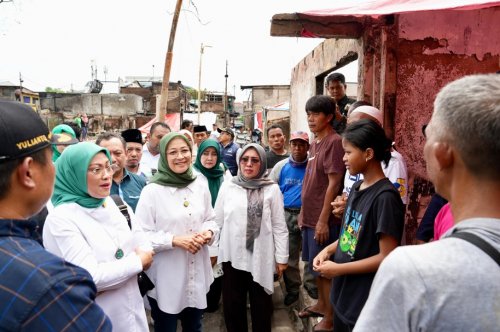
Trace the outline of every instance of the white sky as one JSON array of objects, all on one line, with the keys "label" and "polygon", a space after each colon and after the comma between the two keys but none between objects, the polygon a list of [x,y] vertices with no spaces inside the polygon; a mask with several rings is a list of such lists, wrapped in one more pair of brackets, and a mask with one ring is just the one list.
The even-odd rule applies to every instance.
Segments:
[{"label": "white sky", "polygon": [[[82,89],[87,81],[91,80],[91,61],[95,59],[98,69],[98,78],[104,80],[103,68],[107,67],[107,80],[115,80],[129,76],[153,76],[159,76],[163,74],[165,57],[176,0],[19,0],[8,3],[0,3],[0,81],[7,80],[18,85],[20,71],[24,80],[23,85],[32,90],[43,91],[47,86],[64,89]],[[184,0],[178,24],[174,47],[172,69],[170,81],[181,81],[186,85],[197,88],[201,42],[212,47],[204,49],[201,88],[213,91],[224,91],[225,60],[229,63],[228,93],[235,91],[238,101],[246,100],[249,91],[240,91],[240,85],[289,84],[292,69],[302,58],[313,50],[324,39],[281,37],[270,37],[270,21],[274,14],[329,8],[330,0],[192,0],[198,9],[200,22],[194,14],[195,9],[189,0]],[[356,81],[356,71],[346,77],[348,81]]]}]

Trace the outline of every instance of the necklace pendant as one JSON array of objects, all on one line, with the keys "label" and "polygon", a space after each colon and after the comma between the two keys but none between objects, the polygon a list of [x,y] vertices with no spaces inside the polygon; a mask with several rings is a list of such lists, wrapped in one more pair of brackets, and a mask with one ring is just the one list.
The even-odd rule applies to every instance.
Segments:
[{"label": "necklace pendant", "polygon": [[122,249],[120,248],[118,248],[115,253],[115,257],[116,259],[120,259],[124,257],[124,253]]},{"label": "necklace pendant", "polygon": [[189,205],[189,203],[186,199],[183,204],[185,206],[183,207],[188,207]]}]

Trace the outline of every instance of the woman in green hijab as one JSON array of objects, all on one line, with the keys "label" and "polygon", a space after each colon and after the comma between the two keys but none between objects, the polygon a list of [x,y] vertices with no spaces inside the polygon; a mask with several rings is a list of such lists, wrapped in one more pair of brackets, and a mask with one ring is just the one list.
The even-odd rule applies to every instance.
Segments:
[{"label": "woman in green hijab", "polygon": [[[198,176],[207,181],[212,200],[212,207],[214,207],[218,194],[220,188],[226,176],[223,165],[221,163],[222,159],[220,155],[220,144],[216,141],[212,139],[207,139],[202,142],[198,148],[198,152],[194,166],[195,171],[199,172]],[[222,290],[222,264],[215,265],[218,257],[214,256],[211,258],[215,280],[210,287],[210,290],[207,294],[207,312],[214,312],[218,309]],[[233,176],[228,172],[227,178],[229,179]]]},{"label": "woman in green hijab", "polygon": [[176,331],[178,318],[180,319],[184,331],[201,331],[201,321],[206,302],[206,296],[213,278],[208,246],[218,234],[218,228],[214,220],[215,216],[211,203],[212,198],[205,182],[193,173],[192,162],[192,146],[184,135],[175,132],[164,136],[160,142],[160,158],[158,171],[147,186],[143,190],[136,209],[136,214],[149,238],[156,253],[154,262],[147,274],[156,286],[148,295],[155,331]]},{"label": "woman in green hijab", "polygon": [[[111,320],[115,331],[148,331],[143,301],[138,287],[137,274],[150,266],[152,262],[152,248],[141,228],[135,222],[135,218],[130,208],[131,228],[113,200],[109,197],[113,171],[111,167],[111,159],[108,150],[89,142],[69,146],[57,161],[55,187],[52,199],[54,207],[47,217],[43,231],[43,242],[47,250],[88,271],[96,284],[98,294],[96,301]],[[135,326],[131,327],[129,322],[134,322]]]},{"label": "woman in green hijab", "polygon": [[60,139],[65,142],[60,144],[52,145],[53,154],[52,161],[55,162],[57,161],[61,154],[69,145],[77,143],[76,135],[73,129],[69,126],[64,124],[60,124],[52,129],[52,134],[56,134],[66,139]]},{"label": "woman in green hijab", "polygon": [[215,206],[216,199],[221,185],[224,180],[225,171],[221,163],[222,161],[220,154],[220,146],[218,142],[212,139],[207,139],[202,142],[198,148],[198,152],[194,166],[195,171],[201,173],[201,176],[207,180],[209,189],[212,197],[212,206]]}]

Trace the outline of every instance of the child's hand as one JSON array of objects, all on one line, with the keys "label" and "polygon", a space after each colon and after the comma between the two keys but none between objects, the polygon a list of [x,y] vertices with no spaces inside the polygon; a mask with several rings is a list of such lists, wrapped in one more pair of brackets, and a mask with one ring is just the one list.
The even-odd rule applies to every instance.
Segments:
[{"label": "child's hand", "polygon": [[316,268],[320,267],[323,263],[329,259],[329,256],[327,251],[325,250],[327,249],[324,249],[314,258],[313,263],[313,270],[317,271],[316,270]]},{"label": "child's hand", "polygon": [[321,277],[330,279],[334,277],[336,277],[340,275],[339,270],[339,264],[336,263],[331,261],[324,261],[320,266],[316,267],[314,267],[314,270],[319,273]]},{"label": "child's hand", "polygon": [[347,197],[344,195],[340,196],[337,196],[333,202],[331,204],[333,208],[332,213],[334,215],[339,218],[342,218],[345,208],[347,200]]}]

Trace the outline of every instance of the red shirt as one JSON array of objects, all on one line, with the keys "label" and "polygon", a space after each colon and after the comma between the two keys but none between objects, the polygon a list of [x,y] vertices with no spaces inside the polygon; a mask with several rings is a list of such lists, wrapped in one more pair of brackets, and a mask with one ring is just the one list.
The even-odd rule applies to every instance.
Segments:
[{"label": "red shirt", "polygon": [[[342,139],[337,133],[333,132],[323,138],[319,143],[315,140],[311,145],[309,152],[309,157],[302,188],[302,208],[298,219],[300,227],[304,227],[315,228],[322,210],[326,191],[329,183],[328,174],[336,173],[344,175],[345,171],[345,166],[343,160],[344,151],[342,145]],[[329,221],[329,226],[335,223],[340,224],[340,219],[335,217],[330,212]]]}]

